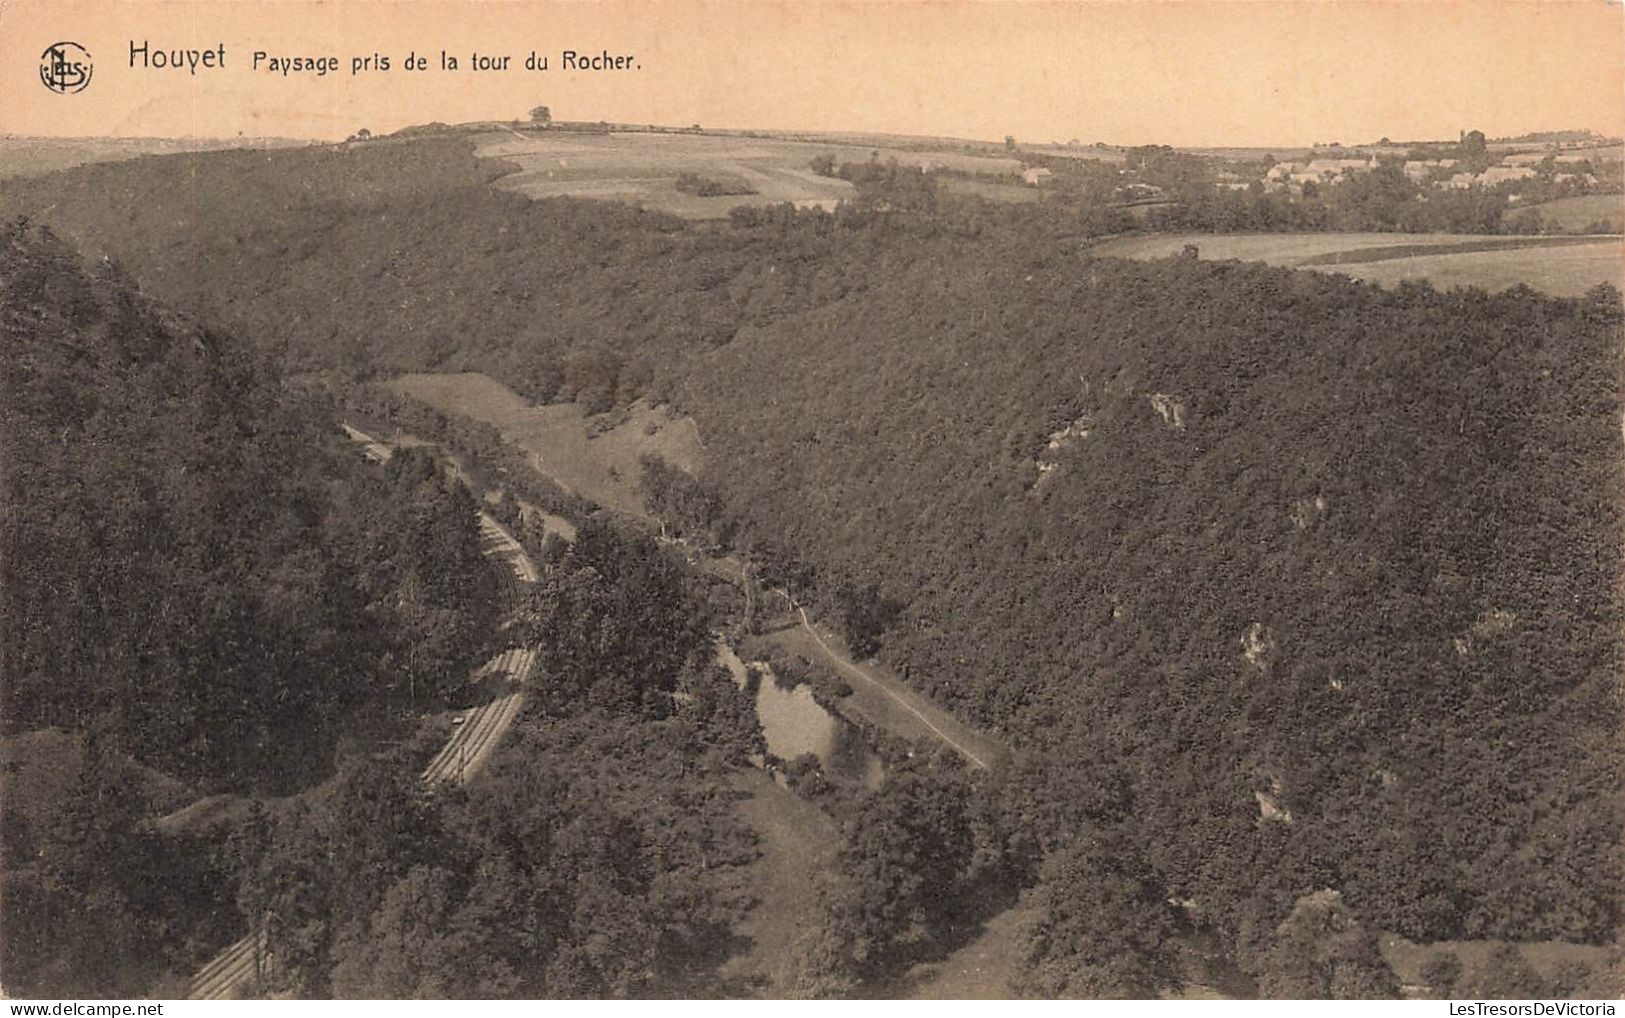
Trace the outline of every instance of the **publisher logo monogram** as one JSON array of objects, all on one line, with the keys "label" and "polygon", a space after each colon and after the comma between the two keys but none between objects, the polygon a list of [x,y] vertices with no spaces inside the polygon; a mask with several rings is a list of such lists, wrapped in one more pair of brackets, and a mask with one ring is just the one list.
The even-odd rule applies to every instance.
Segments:
[{"label": "publisher logo monogram", "polygon": [[91,55],[77,43],[65,41],[53,44],[42,53],[40,63],[40,77],[43,84],[50,90],[59,94],[69,94],[81,91],[88,85],[92,74]]}]

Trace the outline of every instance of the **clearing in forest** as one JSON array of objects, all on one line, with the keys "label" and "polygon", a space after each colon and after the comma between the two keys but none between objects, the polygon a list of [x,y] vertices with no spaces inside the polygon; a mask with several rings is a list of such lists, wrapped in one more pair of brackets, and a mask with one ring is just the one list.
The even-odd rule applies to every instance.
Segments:
[{"label": "clearing in forest", "polygon": [[490,424],[528,455],[535,469],[571,492],[615,511],[645,517],[649,514],[638,486],[643,455],[656,455],[677,468],[696,475],[703,466],[704,452],[696,422],[642,400],[621,411],[590,416],[574,403],[534,406],[503,384],[480,372],[449,374],[407,374],[391,382],[391,386],[443,411]]}]

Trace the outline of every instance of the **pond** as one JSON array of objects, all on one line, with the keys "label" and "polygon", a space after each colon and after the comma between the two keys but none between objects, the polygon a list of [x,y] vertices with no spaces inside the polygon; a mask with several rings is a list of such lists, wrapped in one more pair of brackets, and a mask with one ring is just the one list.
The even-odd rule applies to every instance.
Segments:
[{"label": "pond", "polygon": [[769,752],[787,763],[808,752],[817,757],[827,777],[859,784],[870,789],[878,787],[885,776],[882,761],[868,748],[859,729],[818,704],[808,686],[785,687],[776,683],[766,666],[747,666],[727,643],[719,638],[717,642],[717,659],[753,699]]}]

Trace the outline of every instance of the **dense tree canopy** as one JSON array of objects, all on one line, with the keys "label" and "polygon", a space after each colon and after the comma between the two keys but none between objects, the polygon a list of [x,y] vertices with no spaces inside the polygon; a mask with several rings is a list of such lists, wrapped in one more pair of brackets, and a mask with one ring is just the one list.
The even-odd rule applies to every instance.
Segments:
[{"label": "dense tree canopy", "polygon": [[[1324,275],[1184,259],[1138,264],[1078,257],[1075,238],[1119,228],[1103,178],[1037,210],[948,201],[921,175],[875,166],[863,207],[834,214],[767,208],[706,231],[628,208],[497,194],[462,140],[447,137],[305,153],[230,153],[80,170],[7,189],[5,208],[46,208],[67,233],[140,267],[142,285],[253,336],[289,365],[351,379],[409,369],[485,369],[536,399],[577,398],[596,411],[649,392],[696,418],[712,465],[697,482],[651,467],[648,493],[686,531],[724,540],[851,638],[1017,749],[1000,836],[1013,869],[1040,881],[1046,928],[1029,952],[1032,970],[1059,992],[1151,992],[1166,976],[1153,949],[1173,922],[1161,907],[1140,914],[1128,963],[1099,957],[1088,915],[1163,895],[1184,903],[1178,921],[1216,932],[1269,992],[1391,992],[1366,935],[1380,928],[1418,939],[1610,939],[1620,924],[1620,295],[1607,287],[1576,301],[1405,286],[1387,291]],[[197,773],[235,774],[239,755],[359,689],[398,694],[403,660],[451,661],[476,627],[436,615],[443,593],[415,555],[468,565],[462,543],[354,539],[392,498],[389,533],[423,535],[468,507],[419,462],[360,483],[321,446],[302,410],[211,331],[162,325],[128,287],[39,266],[61,255],[48,245],[7,272],[7,386],[24,394],[6,587],[27,593],[6,636],[19,679],[7,686],[7,715],[40,724],[104,709]],[[540,585],[527,622],[543,649],[550,713],[713,728],[688,749],[738,756],[749,739],[720,686],[680,707],[708,641],[672,560],[605,527],[587,528]],[[906,956],[935,919],[927,905],[971,864],[920,833],[966,830],[954,792],[911,780],[883,788],[846,861],[856,882],[888,890],[850,900],[809,954],[845,968],[827,985],[847,987]],[[306,937],[315,967],[358,992],[446,986],[450,941],[367,955],[357,930],[390,944],[489,906],[456,850],[402,855],[340,922]],[[1427,196],[1387,169],[1292,205],[1266,193],[1214,191],[1175,153],[1140,151],[1136,166],[1194,194],[1161,214],[1168,225],[1226,228],[1497,229],[1495,208],[1479,194]],[[519,854],[543,875],[573,852],[618,928],[647,934],[648,852],[649,829],[619,804],[598,812],[528,791],[518,800],[552,840]],[[583,946],[526,943],[539,975],[527,990],[633,992],[656,984]],[[59,657],[102,694],[47,681]],[[1339,909],[1306,914],[1304,897],[1335,889]],[[287,680],[318,657],[332,683]],[[1076,839],[1110,827],[1109,851]]]},{"label": "dense tree canopy", "polygon": [[0,280],[4,281],[5,489],[5,713],[9,727],[100,724],[111,745],[178,774],[241,787],[297,779],[323,756],[287,752],[291,743],[315,748],[348,706],[390,696],[417,676],[431,692],[461,677],[477,655],[492,616],[493,578],[480,558],[472,501],[421,461],[405,460],[386,477],[363,464],[320,405],[289,391],[256,355],[224,336],[198,328],[151,304],[109,263],[85,274],[70,251],[48,235],[13,225],[0,238]]},{"label": "dense tree canopy", "polygon": [[[355,997],[614,997],[720,993],[718,966],[733,948],[732,927],[747,904],[729,873],[753,857],[752,841],[733,813],[725,777],[760,745],[761,733],[737,686],[695,660],[696,637],[662,627],[701,613],[653,544],[593,524],[583,528],[569,556],[549,571],[582,595],[564,596],[554,586],[539,596],[555,620],[546,631],[539,695],[526,718],[467,791],[421,785],[408,750],[358,764],[281,816],[243,893],[242,912],[263,918],[279,963],[276,981],[297,993]],[[687,696],[674,710],[671,693],[679,684]]]}]

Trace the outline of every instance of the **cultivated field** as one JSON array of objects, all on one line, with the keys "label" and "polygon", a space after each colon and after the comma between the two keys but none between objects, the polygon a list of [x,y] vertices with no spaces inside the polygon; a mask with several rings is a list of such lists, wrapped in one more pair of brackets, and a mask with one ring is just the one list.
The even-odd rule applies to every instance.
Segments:
[{"label": "cultivated field", "polygon": [[1087,249],[1091,255],[1143,259],[1175,256],[1188,244],[1196,246],[1202,259],[1260,261],[1282,266],[1334,272],[1380,284],[1426,280],[1439,287],[1474,286],[1494,292],[1522,283],[1554,296],[1577,296],[1602,283],[1619,285],[1625,274],[1625,246],[1619,237],[1519,237],[1441,234],[1412,235],[1387,233],[1325,234],[1157,234],[1117,238]]},{"label": "cultivated field", "polygon": [[702,467],[704,454],[697,426],[691,418],[673,416],[665,409],[641,401],[617,414],[589,419],[577,404],[534,406],[499,382],[481,373],[411,374],[396,379],[391,385],[445,412],[455,413],[491,424],[529,455],[536,469],[570,491],[606,507],[636,516],[647,512],[638,488],[642,455],[656,454],[675,467],[694,473]]},{"label": "cultivated field", "polygon": [[1518,209],[1507,216],[1510,221],[1517,222],[1534,218],[1543,223],[1545,230],[1576,233],[1588,230],[1597,222],[1609,223],[1610,232],[1625,232],[1625,195],[1585,195],[1566,198]]},{"label": "cultivated field", "polygon": [[1007,203],[1028,203],[1040,201],[1042,191],[1038,188],[1015,183],[1005,184],[976,179],[945,177],[940,180],[942,190],[949,194],[973,195],[992,201]]},{"label": "cultivated field", "polygon": [[[856,194],[850,182],[813,174],[809,164],[820,155],[832,155],[837,162],[866,162],[872,155],[904,165],[1010,175],[1022,169],[1019,160],[949,151],[890,148],[783,139],[720,135],[626,132],[603,134],[502,130],[475,136],[477,156],[512,162],[518,170],[498,181],[498,186],[537,198],[563,196],[616,200],[693,219],[725,218],[731,208],[743,204],[764,205],[788,202],[801,207],[829,207]],[[678,191],[676,178],[685,172],[731,184],[745,184],[757,193],[703,197]]]}]

